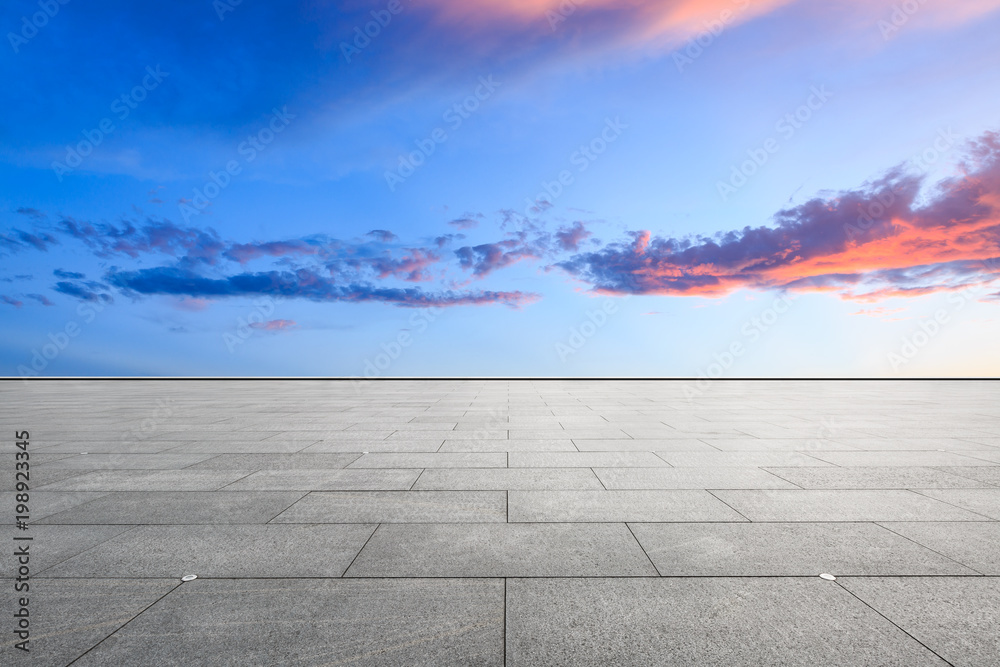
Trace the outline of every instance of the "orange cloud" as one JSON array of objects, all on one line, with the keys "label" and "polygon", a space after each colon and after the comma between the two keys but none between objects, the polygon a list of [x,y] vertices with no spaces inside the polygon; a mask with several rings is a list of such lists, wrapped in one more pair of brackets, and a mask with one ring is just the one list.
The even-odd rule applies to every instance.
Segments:
[{"label": "orange cloud", "polygon": [[843,192],[833,199],[816,199],[775,214],[776,226],[752,228],[722,233],[710,238],[680,239],[654,237],[647,231],[632,232],[632,242],[613,244],[595,252],[577,255],[556,265],[591,284],[600,293],[720,296],[742,288],[838,293],[843,298],[866,302],[988,285],[1000,280],[1000,135],[987,133],[973,145],[963,175],[938,184],[926,203],[917,204],[924,180],[897,170],[863,189]]}]

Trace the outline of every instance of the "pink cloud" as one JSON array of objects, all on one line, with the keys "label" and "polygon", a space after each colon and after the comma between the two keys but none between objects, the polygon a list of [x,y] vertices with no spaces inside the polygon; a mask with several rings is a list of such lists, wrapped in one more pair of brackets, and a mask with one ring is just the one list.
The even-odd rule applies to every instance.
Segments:
[{"label": "pink cloud", "polygon": [[559,229],[555,235],[558,244],[563,250],[570,251],[577,251],[579,248],[579,244],[588,238],[593,235],[584,226],[581,222],[575,222],[572,227]]},{"label": "pink cloud", "polygon": [[293,320],[277,319],[264,322],[256,323],[251,323],[249,326],[254,329],[274,332],[287,330],[295,328],[299,325]]}]

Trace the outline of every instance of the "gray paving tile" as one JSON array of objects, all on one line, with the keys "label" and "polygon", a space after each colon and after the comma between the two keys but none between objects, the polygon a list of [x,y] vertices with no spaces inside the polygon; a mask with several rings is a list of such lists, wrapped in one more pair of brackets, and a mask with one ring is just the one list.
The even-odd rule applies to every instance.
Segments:
[{"label": "gray paving tile", "polygon": [[106,495],[102,492],[70,492],[48,491],[35,491],[30,493],[29,514],[33,523],[50,516],[89,502]]},{"label": "gray paving tile", "polygon": [[958,463],[952,465],[963,466],[973,465],[977,466],[991,463],[995,465],[1000,465],[1000,451],[981,451],[957,450],[953,453],[963,455],[978,461],[974,463]]},{"label": "gray paving tile", "polygon": [[858,449],[848,444],[820,438],[802,438],[768,439],[746,437],[742,438],[721,438],[705,437],[701,439],[716,450],[736,452],[815,452],[840,451],[853,451]]},{"label": "gray paving tile", "polygon": [[772,474],[756,468],[745,467],[741,468],[730,467],[728,468],[594,468],[595,473],[607,489],[746,489],[797,488],[795,485]]},{"label": "gray paving tile", "polygon": [[508,516],[510,522],[603,522],[746,521],[743,517],[706,491],[686,490],[665,490],[517,491],[511,490],[508,495]]},{"label": "gray paving tile", "polygon": [[466,490],[563,489],[603,489],[603,486],[592,470],[583,468],[498,468],[496,469],[429,469],[422,472],[413,487],[415,489]]},{"label": "gray paving tile", "polygon": [[880,665],[905,667],[944,664],[936,656],[832,582],[817,579],[512,579],[507,581],[507,663],[510,667],[541,665],[636,665]]},{"label": "gray paving tile", "polygon": [[1000,466],[970,466],[966,467],[939,467],[938,470],[954,475],[981,482],[989,486],[1000,486]]},{"label": "gray paving tile", "polygon": [[986,445],[993,448],[1000,448],[1000,436],[994,434],[992,435],[973,435],[963,436],[961,440],[978,444]]},{"label": "gray paving tile", "polygon": [[924,466],[928,467],[937,466],[964,466],[995,465],[997,464],[952,452],[901,451],[882,452],[817,452],[813,455],[820,459],[838,466],[857,467],[883,467],[898,466],[905,467]]},{"label": "gray paving tile", "polygon": [[619,428],[588,428],[562,429],[553,429],[549,430],[530,428],[508,430],[510,440],[527,439],[531,440],[540,439],[561,439],[568,438],[574,441],[578,439],[625,440],[632,438]]},{"label": "gray paving tile", "polygon": [[572,440],[568,439],[528,440],[466,439],[446,439],[440,448],[440,452],[560,452],[574,452],[578,451]]},{"label": "gray paving tile", "polygon": [[[72,468],[50,468],[33,466],[29,469],[28,482],[30,489],[37,489],[64,479],[68,479],[89,472],[88,470]],[[0,469],[0,492],[7,492],[16,490],[18,482],[24,482],[23,478],[19,479],[15,478],[14,470]]]},{"label": "gray paving tile", "polygon": [[[440,446],[447,437],[454,437],[455,431],[394,431],[391,435],[384,439],[383,443],[390,444],[399,442],[408,443],[422,443]],[[497,439],[505,439],[504,435],[496,434]]]},{"label": "gray paving tile", "polygon": [[582,467],[586,468],[599,467],[670,467],[668,463],[651,452],[639,451],[604,452],[575,452],[511,452],[509,459],[509,466],[513,468],[563,468]]},{"label": "gray paving tile", "polygon": [[990,446],[978,444],[967,440],[947,437],[927,438],[897,438],[893,437],[873,438],[869,437],[847,438],[834,437],[834,439],[857,449],[867,451],[913,451],[990,450]]},{"label": "gray paving tile", "polygon": [[444,440],[396,440],[391,442],[385,441],[325,441],[314,444],[302,450],[301,453],[308,454],[334,453],[377,452],[438,452]]},{"label": "gray paving tile", "polygon": [[423,665],[477,665],[498,667],[504,663],[504,582],[497,580],[428,580],[261,580],[255,581],[197,580],[184,584],[87,655],[74,667],[220,664],[262,665]]},{"label": "gray paving tile", "polygon": [[278,516],[272,523],[430,523],[453,522],[505,522],[507,517],[506,493],[501,491],[367,491],[363,492],[321,492],[311,493]]},{"label": "gray paving tile", "polygon": [[918,492],[923,495],[964,509],[995,520],[1000,520],[1000,489],[996,488],[988,489],[922,489]]},{"label": "gray paving tile", "polygon": [[102,526],[50,526],[33,524],[27,531],[18,529],[13,525],[0,525],[0,537],[6,545],[13,545],[14,550],[25,542],[15,542],[14,538],[30,537],[30,563],[32,575],[38,574],[59,563],[120,534],[133,527],[128,525]]},{"label": "gray paving tile", "polygon": [[716,420],[694,419],[685,420],[673,418],[669,418],[665,421],[678,433],[683,435],[679,437],[704,436],[702,435],[721,437],[729,436],[750,437],[731,423],[724,423]]},{"label": "gray paving tile", "polygon": [[192,466],[186,470],[243,470],[247,471],[270,470],[317,470],[342,469],[361,456],[361,452],[348,453],[306,454],[302,453],[280,454],[220,454]]},{"label": "gray paving tile", "polygon": [[996,630],[1000,623],[1000,579],[992,578],[909,577],[903,578],[887,578],[847,578],[839,580],[842,586],[856,595],[923,644],[953,665],[995,665],[1000,654],[1000,634]]},{"label": "gray paving tile", "polygon": [[273,493],[263,492],[115,492],[103,494],[73,494],[96,496],[91,501],[41,519],[39,523],[50,524],[189,524],[266,523],[304,495],[298,492]]},{"label": "gray paving tile", "polygon": [[41,487],[40,491],[212,491],[227,485],[247,475],[250,471],[162,470],[100,470],[76,476]]},{"label": "gray paving tile", "polygon": [[658,455],[674,467],[739,467],[790,466],[831,467],[833,465],[803,453],[782,451],[748,452],[723,452],[719,451],[703,452],[658,452]]},{"label": "gray paving tile", "polygon": [[1000,550],[996,549],[1000,541],[1000,522],[885,522],[880,525],[907,538],[954,560],[982,574],[995,576],[1000,575]]},{"label": "gray paving tile", "polygon": [[315,577],[340,577],[375,530],[375,525],[341,525],[280,526],[276,525],[150,526],[142,526],[109,540],[46,571],[44,575],[55,577],[98,577],[114,573],[115,577],[177,578],[190,574],[212,578],[264,577],[271,578]]},{"label": "gray paving tile", "polygon": [[405,490],[411,487],[420,474],[420,470],[343,470],[271,470],[258,471],[224,488],[224,492],[235,491],[271,491],[294,490],[310,491],[329,490],[351,490],[355,491],[372,490]]},{"label": "gray paving tile", "polygon": [[926,467],[853,467],[849,468],[833,467],[767,467],[766,470],[803,488],[810,489],[896,489],[985,487],[990,485],[975,480]]},{"label": "gray paving tile", "polygon": [[[29,592],[30,633],[29,654],[24,654],[12,646],[17,640],[12,632],[13,624],[11,618],[0,642],[4,665],[26,664],[35,667],[65,667],[131,620],[177,585],[177,580],[82,579],[76,580],[32,578]],[[12,586],[5,582],[0,598],[6,618],[17,609],[15,594]]]},{"label": "gray paving tile", "polygon": [[[977,572],[872,523],[637,523],[630,526],[634,534],[662,576],[816,576],[821,573],[865,575],[942,574],[973,575]],[[976,523],[950,525],[982,525]]]},{"label": "gray paving tile", "polygon": [[380,453],[376,452],[363,455],[347,467],[351,469],[368,468],[394,468],[399,469],[410,468],[507,468],[507,454],[503,452],[487,453]]},{"label": "gray paving tile", "polygon": [[284,426],[280,420],[273,425],[273,431],[266,428],[257,428],[243,429],[236,431],[224,430],[216,432],[205,431],[195,428],[181,430],[157,432],[149,436],[148,441],[189,441],[238,443],[242,442],[247,443],[260,442],[266,440],[273,440],[285,432]]},{"label": "gray paving tile", "polygon": [[321,439],[322,442],[331,444],[336,443],[348,444],[361,443],[370,443],[382,441],[394,433],[395,429],[390,428],[377,431],[338,431],[325,434]]},{"label": "gray paving tile", "polygon": [[172,453],[150,454],[132,454],[102,453],[88,454],[61,459],[40,465],[37,467],[56,468],[73,468],[90,470],[109,469],[182,469],[209,458],[209,455],[199,454],[182,454]]},{"label": "gray paving tile", "polygon": [[677,439],[610,440],[606,439],[584,439],[579,438],[572,440],[580,452],[595,452],[599,451],[620,452],[632,451],[651,452],[675,451],[682,452],[708,452],[717,450],[698,439],[691,438]]},{"label": "gray paving tile", "polygon": [[656,571],[625,524],[503,524],[485,524],[381,525],[345,576],[350,577],[469,577],[565,576],[579,577],[656,576]]},{"label": "gray paving tile", "polygon": [[986,520],[981,516],[907,490],[719,490],[711,493],[752,521],[805,521],[809,522],[838,521],[973,521]]},{"label": "gray paving tile", "polygon": [[[123,442],[113,437],[94,441],[86,441],[74,440],[70,442],[39,447],[38,451],[48,455],[64,454],[77,455],[84,451],[90,452],[91,454],[104,453],[152,454],[166,451],[181,444],[189,444],[186,442],[147,441],[135,442]],[[34,454],[31,459],[35,459],[40,455]]]}]

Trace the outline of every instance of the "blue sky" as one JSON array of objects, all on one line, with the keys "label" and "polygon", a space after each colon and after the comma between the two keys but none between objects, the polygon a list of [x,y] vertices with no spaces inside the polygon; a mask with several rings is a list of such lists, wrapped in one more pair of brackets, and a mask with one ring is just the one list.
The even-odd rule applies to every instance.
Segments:
[{"label": "blue sky", "polygon": [[4,113],[0,122],[0,373],[11,375],[634,376],[880,376],[997,374],[1000,187],[998,0],[888,2],[520,0],[397,2],[182,2],[159,6],[39,1],[7,3],[0,12]]}]

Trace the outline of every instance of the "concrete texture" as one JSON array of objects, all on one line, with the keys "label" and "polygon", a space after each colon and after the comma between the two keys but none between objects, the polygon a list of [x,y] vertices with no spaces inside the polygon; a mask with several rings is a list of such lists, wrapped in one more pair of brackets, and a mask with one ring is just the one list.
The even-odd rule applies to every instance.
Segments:
[{"label": "concrete texture", "polygon": [[348,572],[346,576],[369,577],[459,577],[478,576],[501,577],[554,576],[575,577],[656,576],[657,572],[627,527],[621,524],[503,524],[469,525],[442,524],[421,526],[413,525],[381,525]]},{"label": "concrete texture", "polygon": [[[440,381],[73,381],[0,383],[4,432],[30,431],[30,518],[26,528],[0,527],[4,551],[0,664],[63,665],[641,665],[764,664],[996,665],[1000,556],[1000,385],[989,382],[714,382],[693,390],[682,381]],[[12,646],[14,537],[31,537],[32,655],[24,660]],[[0,495],[9,512],[16,505],[15,450],[9,435],[0,441]]]},{"label": "concrete texture", "polygon": [[615,665],[643,667],[650,665],[872,665],[905,667],[946,664],[934,654],[832,582],[817,579],[513,579],[508,582],[507,664],[513,666],[556,665]]},{"label": "concrete texture", "polygon": [[996,665],[1000,654],[1000,634],[996,631],[1000,623],[1000,580],[995,578],[965,579],[910,577],[904,578],[883,577],[874,579],[858,578],[846,578],[841,585],[875,610],[889,618],[904,631],[953,665]]}]

